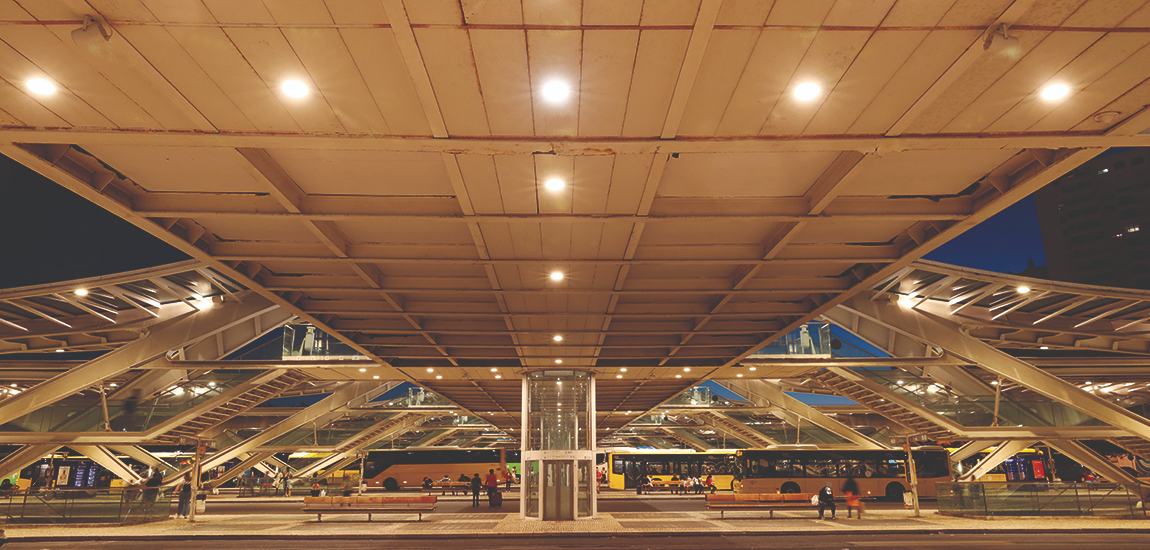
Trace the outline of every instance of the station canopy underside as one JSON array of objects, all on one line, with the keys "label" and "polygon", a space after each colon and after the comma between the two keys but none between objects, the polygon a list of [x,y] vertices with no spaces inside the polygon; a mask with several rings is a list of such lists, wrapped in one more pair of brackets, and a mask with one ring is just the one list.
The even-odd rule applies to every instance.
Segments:
[{"label": "station canopy underside", "polygon": [[[249,11],[242,3],[31,2],[0,0],[0,48],[8,90],[0,99],[0,151],[194,258],[171,273],[87,284],[99,291],[80,301],[68,285],[0,292],[0,352],[127,348],[153,334],[138,327],[164,322],[163,309],[251,305],[240,317],[251,333],[226,343],[227,322],[192,354],[169,349],[123,368],[164,370],[181,361],[213,361],[288,320],[313,325],[368,359],[363,366],[267,365],[285,371],[263,382],[331,388],[410,381],[511,433],[520,427],[521,373],[535,369],[584,368],[597,372],[599,429],[609,434],[705,379],[734,379],[762,347],[875,291],[961,306],[972,337],[1000,348],[1070,347],[1145,356],[1147,301],[1137,292],[1059,288],[1003,307],[995,297],[1015,281],[915,260],[1113,146],[1149,146],[1150,6],[1135,3],[1014,1],[967,2],[754,2],[690,0],[549,3],[408,1],[267,3]],[[821,366],[777,360],[772,379],[802,379]],[[32,77],[55,84],[53,95],[27,91]],[[972,363],[924,346],[923,359]],[[1107,299],[1060,310],[1058,305],[1089,296]],[[1054,83],[1069,86],[1064,97],[1042,98]],[[1049,330],[1020,327],[1047,314]],[[805,100],[794,92],[807,83],[819,88]]]}]

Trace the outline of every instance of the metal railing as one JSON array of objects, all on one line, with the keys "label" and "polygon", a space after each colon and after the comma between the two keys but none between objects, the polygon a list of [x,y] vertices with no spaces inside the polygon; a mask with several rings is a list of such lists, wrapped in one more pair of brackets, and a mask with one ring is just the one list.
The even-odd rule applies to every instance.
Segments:
[{"label": "metal railing", "polygon": [[38,489],[0,493],[0,507],[4,512],[4,522],[11,524],[74,524],[131,523],[167,519],[176,503],[172,501],[172,488],[130,488],[74,489]]},{"label": "metal railing", "polygon": [[939,512],[944,514],[990,516],[998,515],[1017,516],[1073,516],[1082,515],[1105,516],[1148,516],[1139,495],[1117,484],[1099,483],[979,482],[959,483],[941,482],[936,484]]}]

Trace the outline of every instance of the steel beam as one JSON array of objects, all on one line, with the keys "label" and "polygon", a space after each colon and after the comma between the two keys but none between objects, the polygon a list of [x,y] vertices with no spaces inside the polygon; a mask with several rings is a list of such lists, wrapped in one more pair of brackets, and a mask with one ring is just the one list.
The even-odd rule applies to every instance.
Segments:
[{"label": "steel beam", "polygon": [[208,489],[216,488],[241,474],[248,469],[254,467],[275,454],[272,452],[258,452],[248,454],[240,463],[227,470],[215,478],[209,481],[205,484]]},{"label": "steel beam", "polygon": [[804,420],[856,445],[864,449],[887,449],[891,448],[868,437],[813,408],[786,394],[778,384],[767,380],[750,379],[720,380],[716,382],[758,406],[773,406],[786,412],[771,412],[791,424],[796,424],[797,419]]},{"label": "steel beam", "polygon": [[98,445],[68,445],[71,449],[97,463],[114,474],[121,479],[131,484],[136,484],[144,479],[118,458],[113,450],[107,447]]},{"label": "steel beam", "polygon": [[393,382],[349,382],[340,386],[329,396],[252,437],[229,448],[215,453],[204,462],[203,469],[209,469],[225,463],[241,454],[249,453],[256,448],[308,423],[326,424],[341,415],[348,409],[360,406],[385,393],[399,383]]},{"label": "steel beam", "polygon": [[696,436],[686,429],[680,428],[658,428],[669,437],[697,451],[706,451],[712,447],[704,440]]},{"label": "steel beam", "polygon": [[50,444],[34,444],[32,445],[26,445],[4,458],[0,463],[0,477],[8,477],[39,460],[41,458],[58,450],[62,445]]},{"label": "steel beam", "polygon": [[157,456],[139,446],[133,445],[109,445],[105,447],[114,452],[123,454],[155,469],[162,471],[176,471],[175,467]]},{"label": "steel beam", "polygon": [[[268,311],[280,307],[253,293],[247,295],[243,302],[218,304],[205,311],[190,311],[154,326],[147,337],[113,351],[42,383],[0,404],[0,424],[6,423],[99,383],[106,378],[121,374],[132,368],[156,359],[171,350],[187,346]],[[187,308],[181,304],[169,307]]]},{"label": "steel beam", "polygon": [[1016,440],[1014,441],[1002,441],[997,444],[997,448],[989,453],[967,472],[958,476],[957,480],[961,482],[966,482],[975,481],[998,466],[1004,461],[1012,457],[1019,452],[1037,442],[1033,440]]},{"label": "steel beam", "polygon": [[1062,453],[1110,481],[1122,485],[1132,492],[1136,493],[1144,500],[1150,496],[1150,488],[1105,457],[1076,441],[1064,440],[1049,440],[1044,442],[1055,450]]},{"label": "steel beam", "polygon": [[869,300],[867,296],[860,295],[840,307],[851,310],[859,315],[908,333],[920,341],[944,349],[948,352],[976,363],[983,369],[1016,382],[1037,393],[1144,439],[1150,439],[1150,420],[1084,391],[1076,386],[998,350],[964,333],[960,324],[949,316],[949,308],[945,303],[926,303],[916,309],[903,308],[887,300]]},{"label": "steel beam", "polygon": [[956,464],[980,452],[1002,442],[997,440],[971,440],[958,449],[951,453],[949,457],[952,463]]}]

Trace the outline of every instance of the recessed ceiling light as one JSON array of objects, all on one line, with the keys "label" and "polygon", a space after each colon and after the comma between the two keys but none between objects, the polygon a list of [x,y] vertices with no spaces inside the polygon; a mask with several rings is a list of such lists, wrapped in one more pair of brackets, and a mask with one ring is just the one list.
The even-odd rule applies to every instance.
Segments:
[{"label": "recessed ceiling light", "polygon": [[366,368],[361,368],[360,367],[359,372],[366,372]]},{"label": "recessed ceiling light", "polygon": [[26,86],[30,91],[39,95],[48,95],[53,94],[56,90],[56,86],[51,82],[42,78],[33,78],[26,81]]},{"label": "recessed ceiling light", "polygon": [[556,359],[553,361],[557,364],[562,364],[563,362],[563,360],[561,359]]},{"label": "recessed ceiling light", "polygon": [[688,367],[686,367],[682,369],[684,370],[682,371],[686,372],[690,372],[692,370]]},{"label": "recessed ceiling light", "polygon": [[551,178],[545,182],[545,186],[547,190],[553,191],[557,191],[561,190],[566,186],[563,180],[556,178]]},{"label": "recessed ceiling light", "polygon": [[377,375],[376,375],[372,377],[374,378],[372,379],[378,379],[381,377]]},{"label": "recessed ceiling light", "polygon": [[495,375],[495,377],[493,378],[499,379],[503,378],[500,376],[502,375]]},{"label": "recessed ceiling light", "polygon": [[490,372],[497,372],[498,370],[498,368],[490,368]]},{"label": "recessed ceiling light", "polygon": [[1050,348],[1047,346],[1041,346],[1040,349],[1043,350],[1047,350]]},{"label": "recessed ceiling light", "polygon": [[115,383],[110,383],[110,386],[112,387],[116,387],[119,386]]},{"label": "recessed ceiling light", "polygon": [[56,349],[55,352],[60,353],[64,352],[66,350],[62,349]]},{"label": "recessed ceiling light", "polygon": [[309,92],[307,85],[298,80],[288,80],[282,84],[281,89],[285,95],[294,98],[302,98],[307,96]]},{"label": "recessed ceiling light", "polygon": [[74,294],[78,296],[85,296],[89,294],[88,290],[84,289],[78,289],[74,291]]},{"label": "recessed ceiling light", "polygon": [[618,374],[617,373],[616,378],[620,379],[624,377],[623,376],[622,374]]},{"label": "recessed ceiling light", "polygon": [[563,340],[563,336],[559,335],[552,336],[554,341],[559,342]]},{"label": "recessed ceiling light", "polygon": [[1068,94],[1070,90],[1068,86],[1063,84],[1053,84],[1044,88],[1041,93],[1041,97],[1046,100],[1055,100],[1063,98]]},{"label": "recessed ceiling light", "polygon": [[434,372],[434,370],[433,368],[429,368],[425,370],[429,373]]},{"label": "recessed ceiling light", "polygon": [[208,385],[210,387],[215,387],[216,385],[216,383],[214,382],[209,382]]},{"label": "recessed ceiling light", "polygon": [[626,372],[629,370],[626,368],[620,368],[620,372]]},{"label": "recessed ceiling light", "polygon": [[675,374],[675,378],[682,378],[682,375],[677,374],[676,376]]},{"label": "recessed ceiling light", "polygon": [[737,374],[736,377],[739,378],[743,377],[743,374]]},{"label": "recessed ceiling light", "polygon": [[564,276],[565,275],[561,272],[556,271],[550,273],[550,278],[555,281],[563,280]]},{"label": "recessed ceiling light", "polygon": [[557,80],[553,80],[548,82],[542,87],[541,91],[543,98],[552,103],[558,103],[564,101],[569,97],[571,92],[569,86],[563,82]]},{"label": "recessed ceiling light", "polygon": [[749,370],[752,371],[753,371],[757,370],[757,367],[750,367]]},{"label": "recessed ceiling light", "polygon": [[436,379],[442,379],[442,375],[438,375],[437,374]]},{"label": "recessed ceiling light", "polygon": [[820,95],[821,89],[816,83],[802,83],[794,89],[794,96],[798,99],[804,101],[812,100]]},{"label": "recessed ceiling light", "polygon": [[1016,289],[1019,294],[1026,294],[1030,292],[1031,290],[1029,287],[1025,286],[1020,286]]}]

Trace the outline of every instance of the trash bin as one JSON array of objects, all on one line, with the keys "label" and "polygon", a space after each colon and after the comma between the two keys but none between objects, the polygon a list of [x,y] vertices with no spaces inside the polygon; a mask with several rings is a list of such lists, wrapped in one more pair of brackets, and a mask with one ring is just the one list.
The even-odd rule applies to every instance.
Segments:
[{"label": "trash bin", "polygon": [[206,512],[206,493],[201,493],[197,495],[196,506],[196,513],[201,514]]},{"label": "trash bin", "polygon": [[909,491],[903,493],[903,498],[904,506],[908,509],[913,509],[914,505],[914,494]]}]

